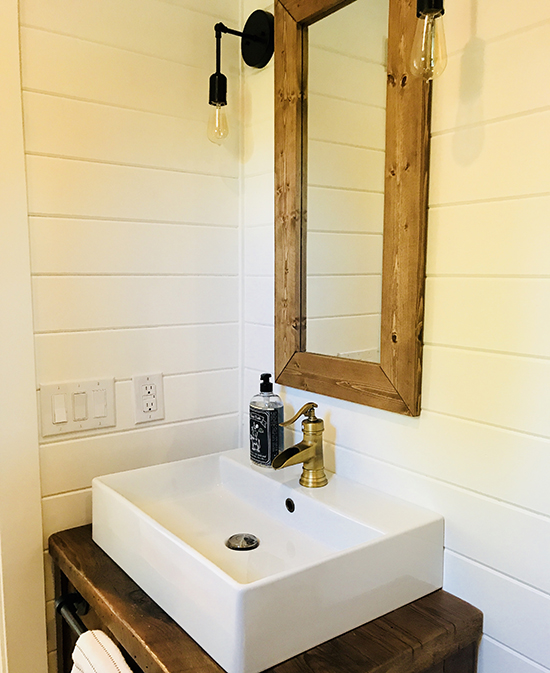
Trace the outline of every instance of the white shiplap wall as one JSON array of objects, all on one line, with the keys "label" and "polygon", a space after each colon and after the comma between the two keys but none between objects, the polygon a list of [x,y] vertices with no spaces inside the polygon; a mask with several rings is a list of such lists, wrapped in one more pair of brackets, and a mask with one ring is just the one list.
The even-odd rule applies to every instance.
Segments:
[{"label": "white shiplap wall", "polygon": [[[530,0],[520,3],[498,0],[447,0],[445,22],[449,55],[448,69],[434,87],[425,344],[422,415],[416,420],[315,395],[327,427],[329,458],[337,472],[442,513],[446,519],[445,588],[481,608],[485,616],[485,633],[480,654],[479,673],[538,673],[550,670],[550,490],[547,483],[550,472],[550,345],[548,316],[550,311],[550,89],[540,77],[550,59],[550,3]],[[255,390],[257,373],[273,368],[273,327],[267,299],[272,291],[272,156],[265,135],[273,133],[272,72],[246,77],[246,97],[254,102],[253,118],[248,118],[244,152],[251,170],[245,180],[245,285],[245,402]],[[282,391],[288,416],[311,395],[287,388]]]},{"label": "white shiplap wall", "polygon": [[[206,138],[208,76],[214,71],[214,23],[219,19],[235,25],[240,19],[239,0],[87,0],[75,3],[70,0],[22,0],[20,17],[23,106],[33,293],[37,388],[46,383],[105,377],[115,377],[117,427],[101,433],[86,433],[40,442],[44,545],[52,532],[91,521],[91,479],[97,475],[234,447],[238,443],[239,380],[240,146],[238,41],[224,42],[224,70],[229,78],[231,135],[223,147],[214,146]],[[134,422],[132,375],[164,372],[166,420],[137,427]],[[52,583],[48,583],[49,614],[52,618]],[[49,646],[52,652],[56,645],[51,632]]]},{"label": "white shiplap wall", "polygon": [[[274,296],[273,282],[274,268],[274,233],[273,229],[274,179],[273,171],[274,157],[274,80],[273,59],[263,70],[245,69],[243,76],[243,97],[244,119],[242,165],[243,201],[242,221],[243,231],[243,351],[242,355],[243,373],[243,400],[242,437],[244,442],[248,442],[249,434],[248,406],[250,398],[259,391],[259,375],[263,372],[273,372],[273,330]],[[243,17],[256,9],[264,9],[273,13],[275,8],[271,2],[257,3],[252,0],[242,0]]]}]

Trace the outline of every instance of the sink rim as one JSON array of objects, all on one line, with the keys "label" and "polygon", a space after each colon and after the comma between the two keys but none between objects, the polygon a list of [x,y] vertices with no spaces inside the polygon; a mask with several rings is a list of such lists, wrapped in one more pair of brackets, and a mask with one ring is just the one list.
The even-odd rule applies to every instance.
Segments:
[{"label": "sink rim", "polygon": [[[409,530],[406,526],[393,526],[393,531],[384,530],[344,511],[332,502],[326,502],[328,494],[338,498],[338,493],[331,493],[344,487],[348,492],[357,490],[362,493],[368,490],[375,497],[382,497],[385,501],[412,508],[427,516],[424,525],[443,518],[434,512],[399,499],[328,471],[329,485],[318,489],[308,489],[299,484],[301,466],[294,466],[281,471],[268,470],[257,466],[248,461],[248,452],[240,448],[122,471],[97,477],[92,480],[92,488],[107,488],[117,500],[129,507],[140,518],[144,518],[158,531],[171,540],[198,561],[204,564],[217,575],[241,591],[249,590],[276,582],[288,576],[295,575],[344,556],[357,549],[375,545]],[[279,487],[288,491],[287,497],[298,499],[307,498],[327,509],[333,514],[376,532],[376,536],[368,540],[338,550],[333,548],[327,555],[299,566],[285,569],[262,578],[255,579],[249,582],[240,582],[181,537],[170,530],[153,516],[120,492],[108,482],[124,479],[124,475],[147,474],[164,471],[207,459],[218,462],[227,460],[250,469],[255,478],[278,483]],[[238,533],[253,532],[255,531],[234,531]],[[248,555],[257,550],[249,550]]]},{"label": "sink rim", "polygon": [[[137,504],[117,490],[116,486],[108,483],[131,473],[148,472],[153,468],[162,468],[167,469],[176,463],[180,465],[206,456],[201,456],[188,459],[115,473],[94,478],[93,485],[99,489],[108,489],[114,497],[136,514],[137,518],[143,518],[159,532],[171,540],[178,546],[205,565],[222,579],[228,582],[241,591],[251,590],[257,587],[279,581],[287,576],[295,575],[348,554],[357,548],[372,545],[390,536],[386,533],[337,510],[334,506],[321,503],[313,497],[315,504],[326,508],[336,515],[377,533],[376,537],[339,549],[331,549],[327,555],[315,560],[307,561],[302,565],[281,570],[267,576],[246,582],[241,582],[198,550],[189,542],[170,530],[152,515],[145,511]],[[304,488],[298,484],[299,473],[288,482],[279,483],[279,486],[288,492],[282,494],[283,501],[287,496],[297,500],[306,494],[299,492]],[[269,475],[255,470],[261,470],[253,466],[255,478],[271,480]],[[220,460],[233,458],[225,454],[232,452],[221,452],[217,454],[207,454]],[[329,481],[338,479],[337,475],[333,473],[329,475]],[[235,533],[242,533],[255,531],[235,531]],[[257,550],[249,550],[248,554],[253,554]]]}]

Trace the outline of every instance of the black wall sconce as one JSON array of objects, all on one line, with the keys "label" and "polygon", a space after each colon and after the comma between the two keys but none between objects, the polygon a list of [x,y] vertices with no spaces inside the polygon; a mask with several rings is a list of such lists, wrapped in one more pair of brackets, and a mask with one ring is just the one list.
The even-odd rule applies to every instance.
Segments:
[{"label": "black wall sconce", "polygon": [[248,66],[256,68],[263,68],[269,63],[274,51],[274,18],[272,14],[263,10],[256,10],[248,18],[242,32],[228,28],[222,23],[218,23],[214,26],[216,43],[216,71],[211,76],[209,82],[209,104],[213,107],[208,124],[208,139],[219,145],[228,134],[229,130],[224,108],[227,104],[227,78],[221,71],[221,42],[222,34],[225,33],[241,37],[241,51],[243,59]]},{"label": "black wall sconce", "polygon": [[426,80],[432,80],[443,72],[447,63],[447,57],[444,32],[441,18],[444,13],[443,0],[417,0],[417,13],[418,23],[413,41],[411,60],[411,73]]}]

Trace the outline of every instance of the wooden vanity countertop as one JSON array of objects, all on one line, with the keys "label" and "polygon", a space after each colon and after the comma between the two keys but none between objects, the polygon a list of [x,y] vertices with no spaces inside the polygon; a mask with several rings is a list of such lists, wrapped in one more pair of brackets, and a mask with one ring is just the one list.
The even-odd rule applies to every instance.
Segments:
[{"label": "wooden vanity countertop", "polygon": [[[441,589],[390,613],[309,650],[270,669],[275,673],[475,673],[477,648],[482,630],[482,613],[476,608]],[[145,673],[223,673],[223,669],[182,629],[116,564],[92,541],[91,524],[53,534],[49,541],[49,552],[59,571],[89,604],[101,624]]]}]

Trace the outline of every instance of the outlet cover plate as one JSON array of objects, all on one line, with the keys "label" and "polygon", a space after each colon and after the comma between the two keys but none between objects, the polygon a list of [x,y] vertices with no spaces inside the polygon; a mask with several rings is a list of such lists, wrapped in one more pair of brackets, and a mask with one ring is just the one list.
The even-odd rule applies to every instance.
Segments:
[{"label": "outlet cover plate", "polygon": [[134,399],[135,421],[136,424],[165,419],[164,408],[163,373],[159,373],[146,375],[132,377],[134,389]]}]

